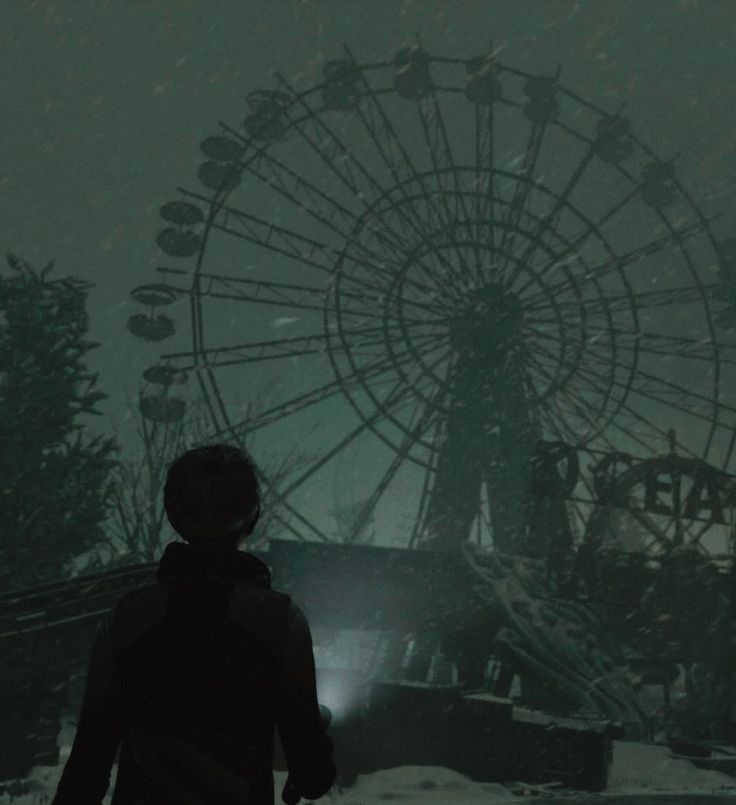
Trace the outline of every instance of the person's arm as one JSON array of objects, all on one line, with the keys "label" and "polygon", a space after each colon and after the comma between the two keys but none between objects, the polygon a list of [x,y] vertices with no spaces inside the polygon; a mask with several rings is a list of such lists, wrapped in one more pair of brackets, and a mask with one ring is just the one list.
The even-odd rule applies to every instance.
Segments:
[{"label": "person's arm", "polygon": [[302,611],[292,602],[289,613],[287,631],[283,647],[282,662],[277,681],[277,698],[276,721],[289,772],[290,781],[301,796],[310,799],[316,799],[328,792],[336,780],[336,768],[332,756],[332,741],[323,729],[317,697],[315,667],[311,634],[307,620]]},{"label": "person's arm", "polygon": [[108,789],[112,767],[121,739],[121,733],[114,681],[114,664],[110,633],[110,622],[107,618],[99,628],[92,651],[86,679],[86,686],[75,738],[55,795],[51,805],[100,805]]}]

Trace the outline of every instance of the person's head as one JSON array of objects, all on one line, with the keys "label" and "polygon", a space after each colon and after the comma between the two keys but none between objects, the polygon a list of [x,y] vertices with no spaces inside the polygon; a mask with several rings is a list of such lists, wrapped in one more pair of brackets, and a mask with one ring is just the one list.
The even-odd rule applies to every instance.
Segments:
[{"label": "person's head", "polygon": [[225,444],[213,444],[189,450],[177,458],[169,467],[164,488],[164,504],[168,520],[176,532],[186,541],[195,546],[226,550],[236,550],[253,531],[260,514],[261,492],[253,461],[244,450]]}]

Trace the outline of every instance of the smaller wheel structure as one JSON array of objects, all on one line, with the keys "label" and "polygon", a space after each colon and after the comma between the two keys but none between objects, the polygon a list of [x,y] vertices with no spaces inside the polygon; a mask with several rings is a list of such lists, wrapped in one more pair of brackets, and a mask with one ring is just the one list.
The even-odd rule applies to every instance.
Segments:
[{"label": "smaller wheel structure", "polygon": [[[135,291],[150,313],[130,319],[130,331],[151,342],[173,332],[171,320],[154,312],[175,293],[191,301],[188,340],[162,354],[160,365],[195,376],[211,417],[213,436],[239,441],[257,435],[260,450],[277,458],[298,447],[310,457],[279,490],[274,502],[285,531],[298,539],[329,541],[334,530],[332,502],[324,498],[341,458],[357,468],[356,507],[348,543],[372,520],[379,544],[455,550],[470,537],[506,552],[547,550],[529,534],[532,467],[539,442],[562,443],[601,452],[626,451],[649,457],[661,450],[670,427],[683,434],[681,455],[726,469],[732,462],[736,424],[734,367],[733,242],[717,243],[706,220],[678,179],[674,160],[657,154],[634,135],[622,109],[602,109],[562,85],[559,75],[534,75],[498,61],[493,51],[458,59],[433,56],[418,43],[379,63],[359,64],[349,49],[324,65],[322,81],[300,88],[278,75],[278,88],[251,92],[237,121],[202,139],[198,185],[160,208],[165,224],[157,238],[167,284]],[[145,412],[163,420],[179,414],[165,383]],[[236,402],[245,390],[270,396],[272,402],[247,417]],[[590,511],[576,502],[571,512],[581,528]],[[567,521],[565,506],[549,515]]]},{"label": "smaller wheel structure", "polygon": [[[655,559],[683,546],[689,546],[706,556],[723,561],[731,558],[733,527],[731,511],[734,504],[734,477],[701,461],[673,453],[640,462],[610,483],[601,477],[593,479],[599,486],[600,498],[606,505],[597,506],[588,523],[587,540],[596,549],[614,548],[624,553],[637,553]],[[612,454],[612,458],[622,464],[631,458],[622,454]]]},{"label": "smaller wheel structure", "polygon": [[733,477],[705,462],[672,453],[632,464],[631,456],[620,453],[607,456],[593,481],[601,503],[592,513],[576,567],[591,599],[605,610],[610,627],[630,646],[635,646],[643,656],[655,656],[688,665],[697,661],[706,648],[712,654],[712,641],[707,625],[719,619],[732,606],[733,590],[734,525],[733,516],[736,489]]}]

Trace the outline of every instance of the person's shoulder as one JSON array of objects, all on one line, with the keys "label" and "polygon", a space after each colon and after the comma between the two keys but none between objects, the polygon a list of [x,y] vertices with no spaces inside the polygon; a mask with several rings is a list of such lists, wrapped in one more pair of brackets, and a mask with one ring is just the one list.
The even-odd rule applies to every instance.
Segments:
[{"label": "person's shoulder", "polygon": [[302,630],[309,629],[308,619],[302,609],[291,599],[290,602],[287,616],[289,625],[293,630]]},{"label": "person's shoulder", "polygon": [[246,611],[267,611],[284,616],[288,616],[291,606],[291,599],[289,595],[280,591],[259,584],[245,583],[237,583],[233,586],[232,599],[232,606],[235,610]]},{"label": "person's shoulder", "polygon": [[108,615],[108,620],[110,631],[113,636],[117,647],[121,648],[135,641],[138,637],[164,618],[166,609],[166,588],[159,582],[151,582],[128,592],[119,598],[112,607]]}]

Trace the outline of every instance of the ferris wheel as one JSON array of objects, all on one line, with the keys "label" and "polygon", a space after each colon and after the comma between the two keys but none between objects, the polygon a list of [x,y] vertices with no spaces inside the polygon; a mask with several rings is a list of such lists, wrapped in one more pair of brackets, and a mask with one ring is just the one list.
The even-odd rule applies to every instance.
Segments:
[{"label": "ferris wheel", "polygon": [[[202,141],[197,179],[159,210],[165,224],[155,240],[166,259],[159,282],[134,289],[132,296],[148,310],[130,317],[129,330],[149,342],[173,339],[144,377],[154,387],[141,402],[144,415],[159,423],[182,418],[185,404],[173,391],[174,380],[194,379],[208,408],[212,438],[240,443],[257,436],[259,456],[284,455],[298,447],[308,457],[272,494],[272,506],[286,533],[299,539],[331,541],[333,501],[325,500],[338,459],[353,466],[360,499],[346,543],[370,521],[381,544],[453,550],[470,537],[512,552],[528,523],[530,470],[539,445],[548,442],[648,456],[662,452],[673,429],[681,456],[728,469],[733,458],[736,409],[733,378],[736,314],[731,278],[736,260],[736,240],[717,242],[706,219],[677,178],[674,158],[658,155],[635,136],[622,108],[605,110],[562,86],[560,75],[534,75],[499,61],[492,50],[467,59],[432,56],[418,43],[383,62],[360,64],[346,45],[342,57],[325,63],[323,80],[303,88],[277,73],[277,88],[250,92],[246,105]],[[185,300],[190,317],[176,346],[175,320],[158,309]],[[237,398],[262,391],[270,402],[245,418]],[[585,520],[585,506],[572,503],[568,515]]]}]

